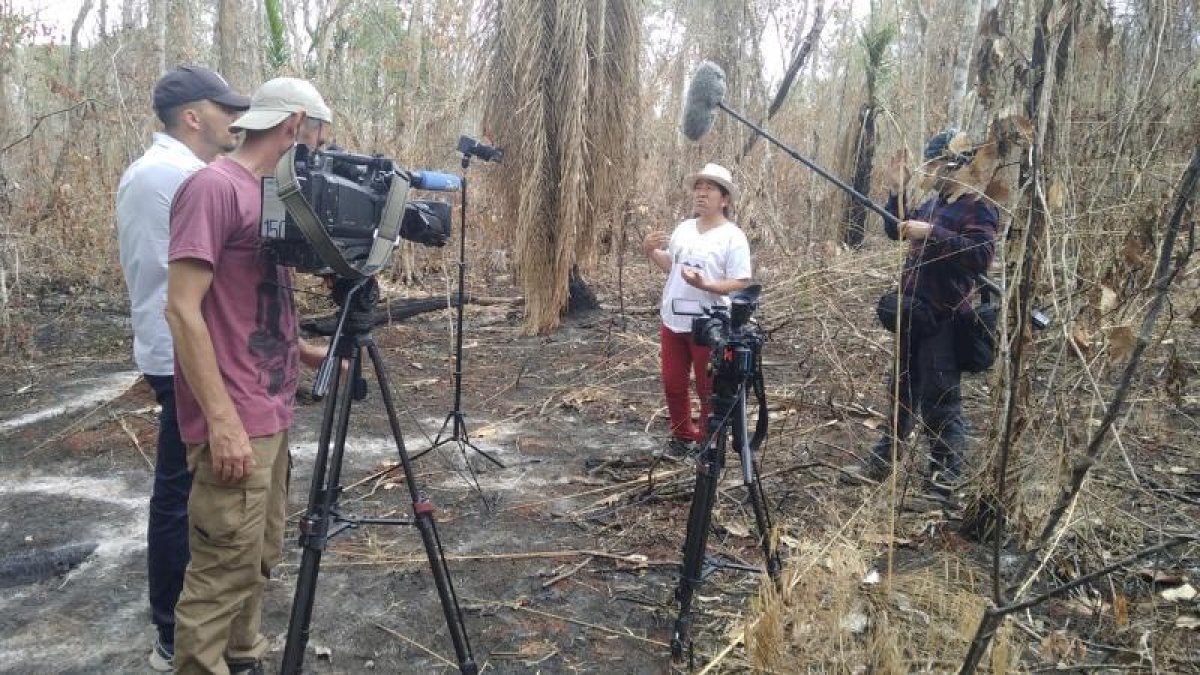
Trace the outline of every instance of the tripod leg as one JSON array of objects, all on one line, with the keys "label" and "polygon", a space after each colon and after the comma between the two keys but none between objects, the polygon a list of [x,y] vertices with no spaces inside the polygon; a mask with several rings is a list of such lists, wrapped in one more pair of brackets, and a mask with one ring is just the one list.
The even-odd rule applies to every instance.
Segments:
[{"label": "tripod leg", "polygon": [[404,472],[405,481],[413,502],[414,522],[420,533],[426,552],[449,632],[458,659],[459,671],[465,675],[473,675],[478,672],[464,626],[461,609],[451,580],[433,517],[434,507],[420,492],[416,484],[410,459],[405,448],[399,423],[382,358],[374,342],[368,340],[366,347],[373,363],[383,402]]},{"label": "tripod leg", "polygon": [[679,583],[674,594],[680,605],[671,640],[672,659],[681,660],[688,641],[691,619],[691,605],[694,594],[703,583],[701,572],[704,560],[708,535],[720,477],[724,464],[728,428],[724,425],[715,432],[715,437],[707,443],[698,461],[695,487],[690,509],[683,551],[683,562]]},{"label": "tripod leg", "polygon": [[[353,386],[341,386],[341,368],[335,367],[333,371],[331,390],[325,401],[322,423],[313,473],[307,510],[300,522],[300,544],[303,550],[290,617],[281,671],[286,675],[300,674],[308,638],[320,563],[340,489],[339,480],[353,391]],[[360,350],[355,348],[350,357],[350,372],[356,372],[361,358]],[[336,435],[331,454],[330,439],[336,427]]]},{"label": "tripod leg", "polygon": [[777,582],[781,564],[779,556],[772,544],[771,534],[772,526],[765,497],[755,464],[747,433],[746,394],[743,386],[737,400],[732,422],[734,443],[740,457],[743,475],[743,481],[748,491],[755,518],[761,546],[764,552],[768,575]]}]

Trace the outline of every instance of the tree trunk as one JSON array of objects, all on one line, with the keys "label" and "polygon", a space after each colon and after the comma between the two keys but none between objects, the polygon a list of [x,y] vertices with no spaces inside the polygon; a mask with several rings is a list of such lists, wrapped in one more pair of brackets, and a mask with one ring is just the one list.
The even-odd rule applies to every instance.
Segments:
[{"label": "tree trunk", "polygon": [[[65,73],[66,94],[78,97],[79,83],[79,57],[80,51],[79,36],[84,22],[92,10],[93,0],[84,0],[72,26]],[[66,125],[62,136],[64,140],[55,162],[46,205],[47,213],[54,208],[60,194],[56,187],[62,184],[62,179],[69,153],[75,146],[69,141],[76,138],[76,125],[79,112],[74,110],[66,114]]]},{"label": "tree trunk", "polygon": [[569,278],[569,294],[567,310],[567,314],[575,314],[600,309],[600,304],[595,293],[580,274],[578,266],[573,266]]},{"label": "tree trunk", "polygon": [[[777,92],[768,108],[766,118],[767,122],[776,114],[786,100],[795,81],[796,76],[803,67],[816,43],[819,39],[825,23],[824,0],[817,0],[814,10],[813,21],[809,31],[795,52]],[[741,158],[744,159],[750,152],[759,138],[758,134],[751,131],[742,151]]]},{"label": "tree trunk", "polygon": [[196,43],[195,31],[197,22],[192,0],[164,0],[166,7],[165,61],[163,71],[177,65],[195,63],[203,61],[201,51]]},{"label": "tree trunk", "polygon": [[[245,41],[246,33],[245,26],[252,25],[247,23],[247,13],[241,0],[218,0],[213,42],[217,52],[218,71],[236,91],[248,91],[255,85],[257,78],[254,74],[256,70],[250,59],[260,50],[246,48]],[[253,31],[252,36],[257,44],[260,31]]]},{"label": "tree trunk", "polygon": [[495,19],[485,118],[496,133],[496,142],[507,148],[505,162],[519,172],[502,187],[501,198],[515,223],[514,240],[518,276],[526,298],[526,331],[543,334],[553,330],[572,302],[572,279],[576,280],[576,301],[582,299],[581,272],[586,271],[604,221],[615,213],[635,160],[630,147],[638,91],[637,48],[640,23],[634,0],[607,0],[602,7],[571,3],[546,3],[539,0],[513,1],[502,5]]},{"label": "tree trunk", "polygon": [[[868,96],[871,100],[860,109],[859,120],[859,131],[856,146],[854,167],[852,179],[852,187],[861,194],[866,195],[870,193],[876,137],[876,110],[873,92]],[[847,223],[844,242],[855,250],[862,247],[864,241],[867,210],[858,200],[848,198],[845,218]],[[873,86],[869,85],[869,89],[873,90]]]},{"label": "tree trunk", "polygon": [[[128,31],[140,25],[140,8],[135,0],[123,0],[121,10],[121,24],[122,30]],[[154,0],[150,0],[151,5]]]},{"label": "tree trunk", "polygon": [[[1036,288],[1041,276],[1046,234],[1046,215],[1043,203],[1046,178],[1050,173],[1057,142],[1056,117],[1067,90],[1064,80],[1079,10],[1075,0],[1064,0],[1071,9],[1058,23],[1062,28],[1056,44],[1052,45],[1048,22],[1057,0],[1043,0],[1031,54],[1031,84],[1025,104],[1025,114],[1038,125],[1034,146],[1021,166],[1021,186],[1024,194],[1022,213],[1025,223],[1016,258],[1020,261],[1016,293],[1009,296],[1008,324],[1011,328],[1011,355],[1000,365],[1006,370],[1000,374],[1006,400],[992,427],[999,430],[997,460],[985,473],[980,482],[981,490],[965,510],[962,532],[977,539],[1001,540],[1006,523],[1019,508],[1015,493],[1010,495],[1006,489],[1013,466],[1020,466],[1020,439],[1028,418],[1027,409],[1030,381],[1026,366],[1031,357],[1026,348],[1033,344],[1028,335],[1029,320]],[[1053,65],[1054,78],[1048,81],[1046,73],[1048,65]],[[1047,52],[1053,45],[1054,54]]]},{"label": "tree trunk", "polygon": [[168,4],[169,0],[148,0],[147,9],[147,27],[148,37],[145,46],[147,61],[154,65],[156,77],[166,72],[166,41]]},{"label": "tree trunk", "polygon": [[108,11],[108,0],[101,0],[98,9],[98,33],[101,40],[106,39],[107,35]]},{"label": "tree trunk", "polygon": [[973,0],[963,3],[961,9],[966,12],[965,30],[960,32],[952,74],[952,80],[947,118],[948,125],[961,129],[965,123],[967,110],[965,109],[969,87],[972,57],[981,14],[983,11],[982,0]]}]

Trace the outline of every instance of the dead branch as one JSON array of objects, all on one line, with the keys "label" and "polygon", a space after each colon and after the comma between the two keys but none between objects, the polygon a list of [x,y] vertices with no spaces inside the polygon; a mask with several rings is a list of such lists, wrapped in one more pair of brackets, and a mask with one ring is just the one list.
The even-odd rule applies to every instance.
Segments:
[{"label": "dead branch", "polygon": [[[778,90],[769,107],[765,121],[769,121],[779,110],[785,102],[797,75],[806,62],[811,51],[819,39],[825,23],[824,4],[823,0],[819,0],[815,5],[813,24],[795,53],[779,86]],[[752,132],[743,146],[742,159],[748,155],[758,140],[759,134]]]}]

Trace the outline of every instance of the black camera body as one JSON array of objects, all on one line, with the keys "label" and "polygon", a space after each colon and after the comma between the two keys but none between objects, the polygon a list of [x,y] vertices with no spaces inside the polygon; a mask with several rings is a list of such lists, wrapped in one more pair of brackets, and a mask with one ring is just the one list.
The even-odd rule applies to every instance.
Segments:
[{"label": "black camera body", "polygon": [[711,348],[710,367],[714,377],[714,391],[723,383],[738,383],[755,372],[763,341],[762,335],[752,317],[758,306],[762,285],[755,284],[731,294],[731,307],[717,306],[704,309],[702,316],[696,316],[692,322],[692,339],[698,345]]},{"label": "black camera body", "polygon": [[[390,159],[380,155],[368,156],[345,152],[336,148],[315,152],[299,144],[294,154],[295,176],[302,196],[345,260],[353,264],[366,259],[374,243],[392,183],[403,171]],[[260,229],[266,251],[279,264],[295,268],[303,272],[321,272],[330,266],[315,250],[277,194],[278,185],[273,177],[264,177],[263,182],[263,206]],[[430,247],[442,247],[451,237],[451,207],[449,203],[435,200],[415,200],[405,203],[399,234],[401,238]],[[410,181],[410,174],[404,173],[401,179]]]}]

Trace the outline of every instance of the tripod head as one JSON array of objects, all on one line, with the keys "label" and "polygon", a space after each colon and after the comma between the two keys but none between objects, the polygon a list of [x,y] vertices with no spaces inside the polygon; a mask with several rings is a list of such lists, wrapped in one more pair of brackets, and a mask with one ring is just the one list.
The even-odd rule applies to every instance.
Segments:
[{"label": "tripod head", "polygon": [[[357,349],[360,337],[368,335],[375,324],[376,308],[380,295],[378,283],[374,275],[358,278],[332,277],[331,297],[339,307],[336,326],[332,334],[328,352],[317,372],[312,389],[313,397],[319,400],[327,395],[332,386],[334,371],[344,358],[349,358],[353,350]],[[356,400],[363,398],[356,389]],[[361,381],[355,372],[354,383]]]}]

